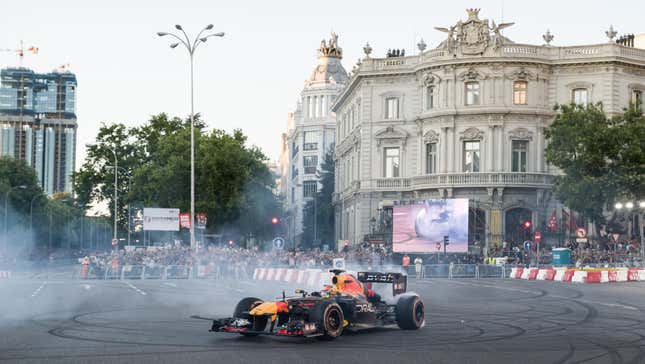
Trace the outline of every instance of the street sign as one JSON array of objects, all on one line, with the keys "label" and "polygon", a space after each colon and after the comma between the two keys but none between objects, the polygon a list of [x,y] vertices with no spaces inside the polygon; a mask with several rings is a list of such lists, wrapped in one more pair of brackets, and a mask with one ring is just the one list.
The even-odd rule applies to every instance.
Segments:
[{"label": "street sign", "polygon": [[586,238],[587,236],[587,230],[583,227],[578,227],[575,232],[577,238]]},{"label": "street sign", "polygon": [[534,239],[536,242],[540,242],[541,240],[541,232],[537,231],[534,234]]},{"label": "street sign", "polygon": [[114,240],[113,238],[111,242],[112,246],[116,246],[118,245],[118,241],[116,238]]},{"label": "street sign", "polygon": [[531,241],[528,241],[528,240],[524,242],[524,247],[525,251],[529,251],[531,249],[531,245],[532,245]]},{"label": "street sign", "polygon": [[441,242],[436,242],[436,250],[439,251],[441,250]]},{"label": "street sign", "polygon": [[340,269],[344,270],[345,268],[345,259],[343,258],[334,258],[333,261],[333,265],[334,269]]},{"label": "street sign", "polygon": [[576,238],[576,242],[579,243],[587,243],[588,239],[586,238]]},{"label": "street sign", "polygon": [[613,233],[611,234],[614,242],[618,242],[619,238],[620,238],[620,234],[618,233]]},{"label": "street sign", "polygon": [[283,249],[285,244],[285,240],[281,237],[277,237],[273,239],[273,245],[274,249],[278,249],[279,250]]}]

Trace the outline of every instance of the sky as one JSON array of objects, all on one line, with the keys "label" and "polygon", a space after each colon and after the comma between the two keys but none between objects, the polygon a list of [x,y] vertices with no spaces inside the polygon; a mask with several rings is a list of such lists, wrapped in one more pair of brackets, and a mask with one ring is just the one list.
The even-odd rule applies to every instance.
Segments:
[{"label": "sky", "polygon": [[[417,41],[422,37],[431,49],[436,47],[445,35],[435,30],[435,26],[449,26],[467,18],[465,8],[481,8],[480,18],[516,23],[503,34],[517,43],[542,44],[542,36],[548,28],[555,36],[554,45],[596,44],[608,41],[604,33],[611,23],[619,33],[645,33],[642,17],[645,12],[645,1],[529,1],[405,1],[309,1],[215,0],[151,1],[29,0],[31,1],[0,1],[0,48],[17,48],[22,39],[26,46],[39,46],[39,54],[25,56],[24,65],[40,72],[47,72],[67,63],[78,78],[77,114],[78,122],[77,169],[85,156],[85,144],[92,142],[101,123],[121,122],[129,126],[141,125],[152,115],[162,112],[175,116],[188,116],[190,109],[189,97],[188,56],[184,48],[169,49],[170,39],[156,37],[157,31],[174,31],[174,24],[180,24],[192,35],[208,24],[214,24],[213,31],[226,33],[225,38],[210,38],[195,54],[195,109],[202,114],[209,127],[228,130],[242,129],[251,143],[260,147],[271,160],[279,159],[280,134],[286,130],[288,113],[294,109],[305,80],[314,68],[317,49],[322,38],[328,38],[331,30],[339,34],[339,44],[344,50],[343,63],[348,72],[363,54],[362,49],[367,41],[374,49],[372,56],[383,57],[388,48],[406,48],[406,54],[415,54]],[[17,66],[18,58],[10,52],[0,52],[0,67]]]}]

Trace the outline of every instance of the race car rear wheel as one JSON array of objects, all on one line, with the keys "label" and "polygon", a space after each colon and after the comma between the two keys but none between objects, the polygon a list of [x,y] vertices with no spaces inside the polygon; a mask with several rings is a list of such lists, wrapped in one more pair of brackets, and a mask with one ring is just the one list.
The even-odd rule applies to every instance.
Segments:
[{"label": "race car rear wheel", "polygon": [[[262,316],[255,317],[249,314],[249,311],[258,305],[264,302],[264,301],[258,298],[252,297],[246,297],[239,301],[235,308],[234,312],[233,317],[238,318],[246,319],[252,322],[252,331],[259,331],[264,330],[267,321],[266,317]],[[259,334],[249,333],[243,333],[242,331],[241,335],[248,336],[256,336]]]},{"label": "race car rear wheel", "polygon": [[321,301],[313,307],[310,313],[310,320],[316,323],[318,328],[322,331],[323,335],[318,338],[325,340],[330,340],[334,339],[342,334],[344,327],[344,315],[340,306],[336,303],[332,301]]},{"label": "race car rear wheel", "polygon": [[415,330],[420,328],[424,322],[424,306],[419,296],[414,295],[404,296],[399,298],[396,307],[396,321],[399,327],[405,330]]}]

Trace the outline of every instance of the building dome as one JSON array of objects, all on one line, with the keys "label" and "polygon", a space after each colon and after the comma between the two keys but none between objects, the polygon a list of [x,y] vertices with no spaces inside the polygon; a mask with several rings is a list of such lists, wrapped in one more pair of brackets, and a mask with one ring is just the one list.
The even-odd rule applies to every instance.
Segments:
[{"label": "building dome", "polygon": [[342,49],[338,46],[337,41],[338,37],[337,34],[332,32],[331,37],[327,42],[324,38],[322,41],[318,53],[318,58],[316,66],[309,77],[306,81],[306,86],[309,86],[317,84],[342,84],[346,82],[347,78],[347,73],[343,67],[341,62],[342,58]]}]

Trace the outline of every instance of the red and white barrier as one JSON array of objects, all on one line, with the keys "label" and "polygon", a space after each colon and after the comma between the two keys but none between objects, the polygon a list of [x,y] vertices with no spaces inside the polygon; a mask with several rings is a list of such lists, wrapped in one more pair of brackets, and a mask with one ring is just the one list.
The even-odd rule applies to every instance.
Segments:
[{"label": "red and white barrier", "polygon": [[11,272],[9,271],[0,271],[0,279],[6,279],[11,278]]},{"label": "red and white barrier", "polygon": [[515,267],[511,269],[510,278],[528,280],[541,280],[580,283],[604,283],[645,281],[645,268],[607,268],[593,269],[571,268],[555,268],[551,267],[545,268],[531,268]]}]

